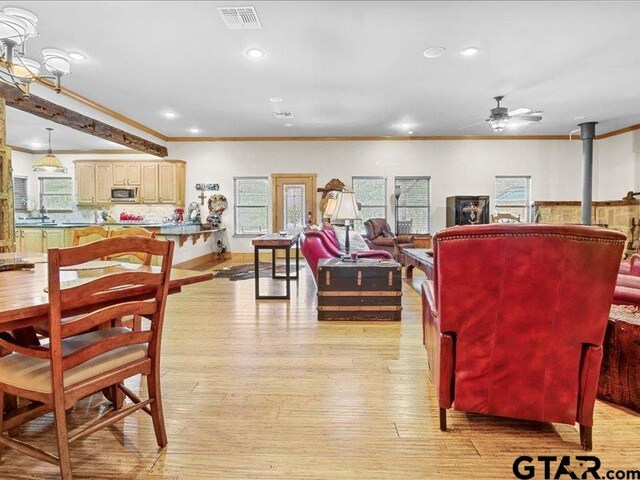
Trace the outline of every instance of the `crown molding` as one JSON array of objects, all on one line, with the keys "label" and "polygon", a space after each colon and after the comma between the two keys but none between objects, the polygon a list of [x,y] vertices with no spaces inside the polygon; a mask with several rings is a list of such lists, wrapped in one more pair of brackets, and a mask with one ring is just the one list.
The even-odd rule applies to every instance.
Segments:
[{"label": "crown molding", "polygon": [[459,135],[457,136],[310,136],[288,137],[169,137],[167,142],[280,142],[284,141],[299,142],[328,141],[440,141],[463,140],[497,140],[501,141],[508,140],[569,140],[568,135],[519,135],[505,136],[483,135]]},{"label": "crown molding", "polygon": [[596,135],[596,140],[604,139],[619,135],[637,130],[640,130],[640,124],[636,124],[624,128],[608,132],[600,135]]},{"label": "crown molding", "polygon": [[28,154],[32,154],[35,152],[29,149],[11,145],[6,145],[13,151],[15,151]]}]

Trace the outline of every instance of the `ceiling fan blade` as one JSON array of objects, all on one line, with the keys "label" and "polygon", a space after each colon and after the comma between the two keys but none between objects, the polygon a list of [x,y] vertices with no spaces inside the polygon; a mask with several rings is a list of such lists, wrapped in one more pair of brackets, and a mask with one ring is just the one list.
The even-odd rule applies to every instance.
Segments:
[{"label": "ceiling fan blade", "polygon": [[480,124],[484,123],[488,120],[485,119],[469,124],[459,128],[460,130],[464,129]]},{"label": "ceiling fan blade", "polygon": [[517,108],[519,109],[512,110],[508,112],[509,116],[514,117],[512,116],[517,116],[526,114],[530,114],[532,112],[530,109],[524,108]]},{"label": "ceiling fan blade", "polygon": [[543,117],[538,115],[539,116],[533,115],[520,115],[522,116],[518,116],[510,117],[510,122],[519,123],[528,123],[537,122],[541,121]]}]

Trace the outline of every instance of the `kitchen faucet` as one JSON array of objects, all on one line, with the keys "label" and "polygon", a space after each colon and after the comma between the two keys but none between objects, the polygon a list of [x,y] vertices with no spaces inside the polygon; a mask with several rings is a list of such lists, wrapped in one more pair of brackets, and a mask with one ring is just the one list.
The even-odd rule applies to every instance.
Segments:
[{"label": "kitchen faucet", "polygon": [[41,218],[43,221],[49,218],[47,210],[45,206],[43,204],[39,210]]}]

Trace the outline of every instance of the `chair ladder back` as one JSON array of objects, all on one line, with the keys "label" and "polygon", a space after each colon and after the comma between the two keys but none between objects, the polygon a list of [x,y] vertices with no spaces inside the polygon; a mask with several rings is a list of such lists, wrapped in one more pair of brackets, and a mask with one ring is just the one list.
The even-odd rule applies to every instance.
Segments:
[{"label": "chair ladder back", "polygon": [[[87,237],[94,236],[98,236],[102,239],[107,238],[110,232],[105,228],[97,225],[93,225],[88,227],[82,228],[78,228],[74,229],[72,241],[72,246],[79,246],[82,239]],[[85,243],[91,243],[90,241]]]},{"label": "chair ladder back", "polygon": [[[113,230],[109,231],[109,238],[125,236],[138,236],[155,239],[156,237],[156,232],[152,232],[142,227],[134,227],[136,226],[118,230]],[[121,255],[109,257],[110,259],[117,258],[124,255],[128,255],[133,256],[142,262],[143,265],[150,265],[153,257],[150,255],[139,252],[131,251]]]},{"label": "chair ladder back", "polygon": [[64,322],[61,327],[61,333],[63,338],[74,336],[88,331],[97,326],[102,325],[114,319],[117,319],[127,315],[139,315],[148,317],[154,314],[157,310],[157,303],[154,301],[138,301],[134,302],[128,302],[109,306],[102,308],[81,316]]},{"label": "chair ladder back", "polygon": [[124,288],[130,289],[132,295],[140,290],[150,290],[151,287],[156,287],[161,284],[163,280],[161,274],[143,271],[131,271],[125,272],[110,273],[94,280],[88,280],[82,284],[61,289],[60,293],[61,307],[63,311],[69,310],[75,305],[83,304],[86,300],[90,303],[97,303],[98,300],[105,299],[113,295],[116,290]]},{"label": "chair ladder back", "polygon": [[84,363],[98,356],[115,349],[130,345],[149,343],[152,337],[152,332],[148,331],[136,332],[129,331],[106,337],[91,343],[62,357],[62,367],[63,371],[68,370]]}]

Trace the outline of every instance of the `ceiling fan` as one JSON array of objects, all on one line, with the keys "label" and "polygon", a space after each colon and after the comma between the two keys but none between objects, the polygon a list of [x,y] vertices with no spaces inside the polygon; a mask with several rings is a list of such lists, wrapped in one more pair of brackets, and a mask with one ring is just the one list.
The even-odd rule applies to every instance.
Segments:
[{"label": "ceiling fan", "polygon": [[525,108],[520,108],[510,111],[505,107],[500,106],[500,102],[504,99],[504,96],[497,96],[493,98],[497,101],[497,106],[490,110],[490,116],[486,120],[479,121],[461,128],[465,128],[482,123],[484,121],[486,121],[495,132],[502,132],[508,126],[522,125],[523,124],[538,122],[542,120],[542,111],[535,111]]}]

